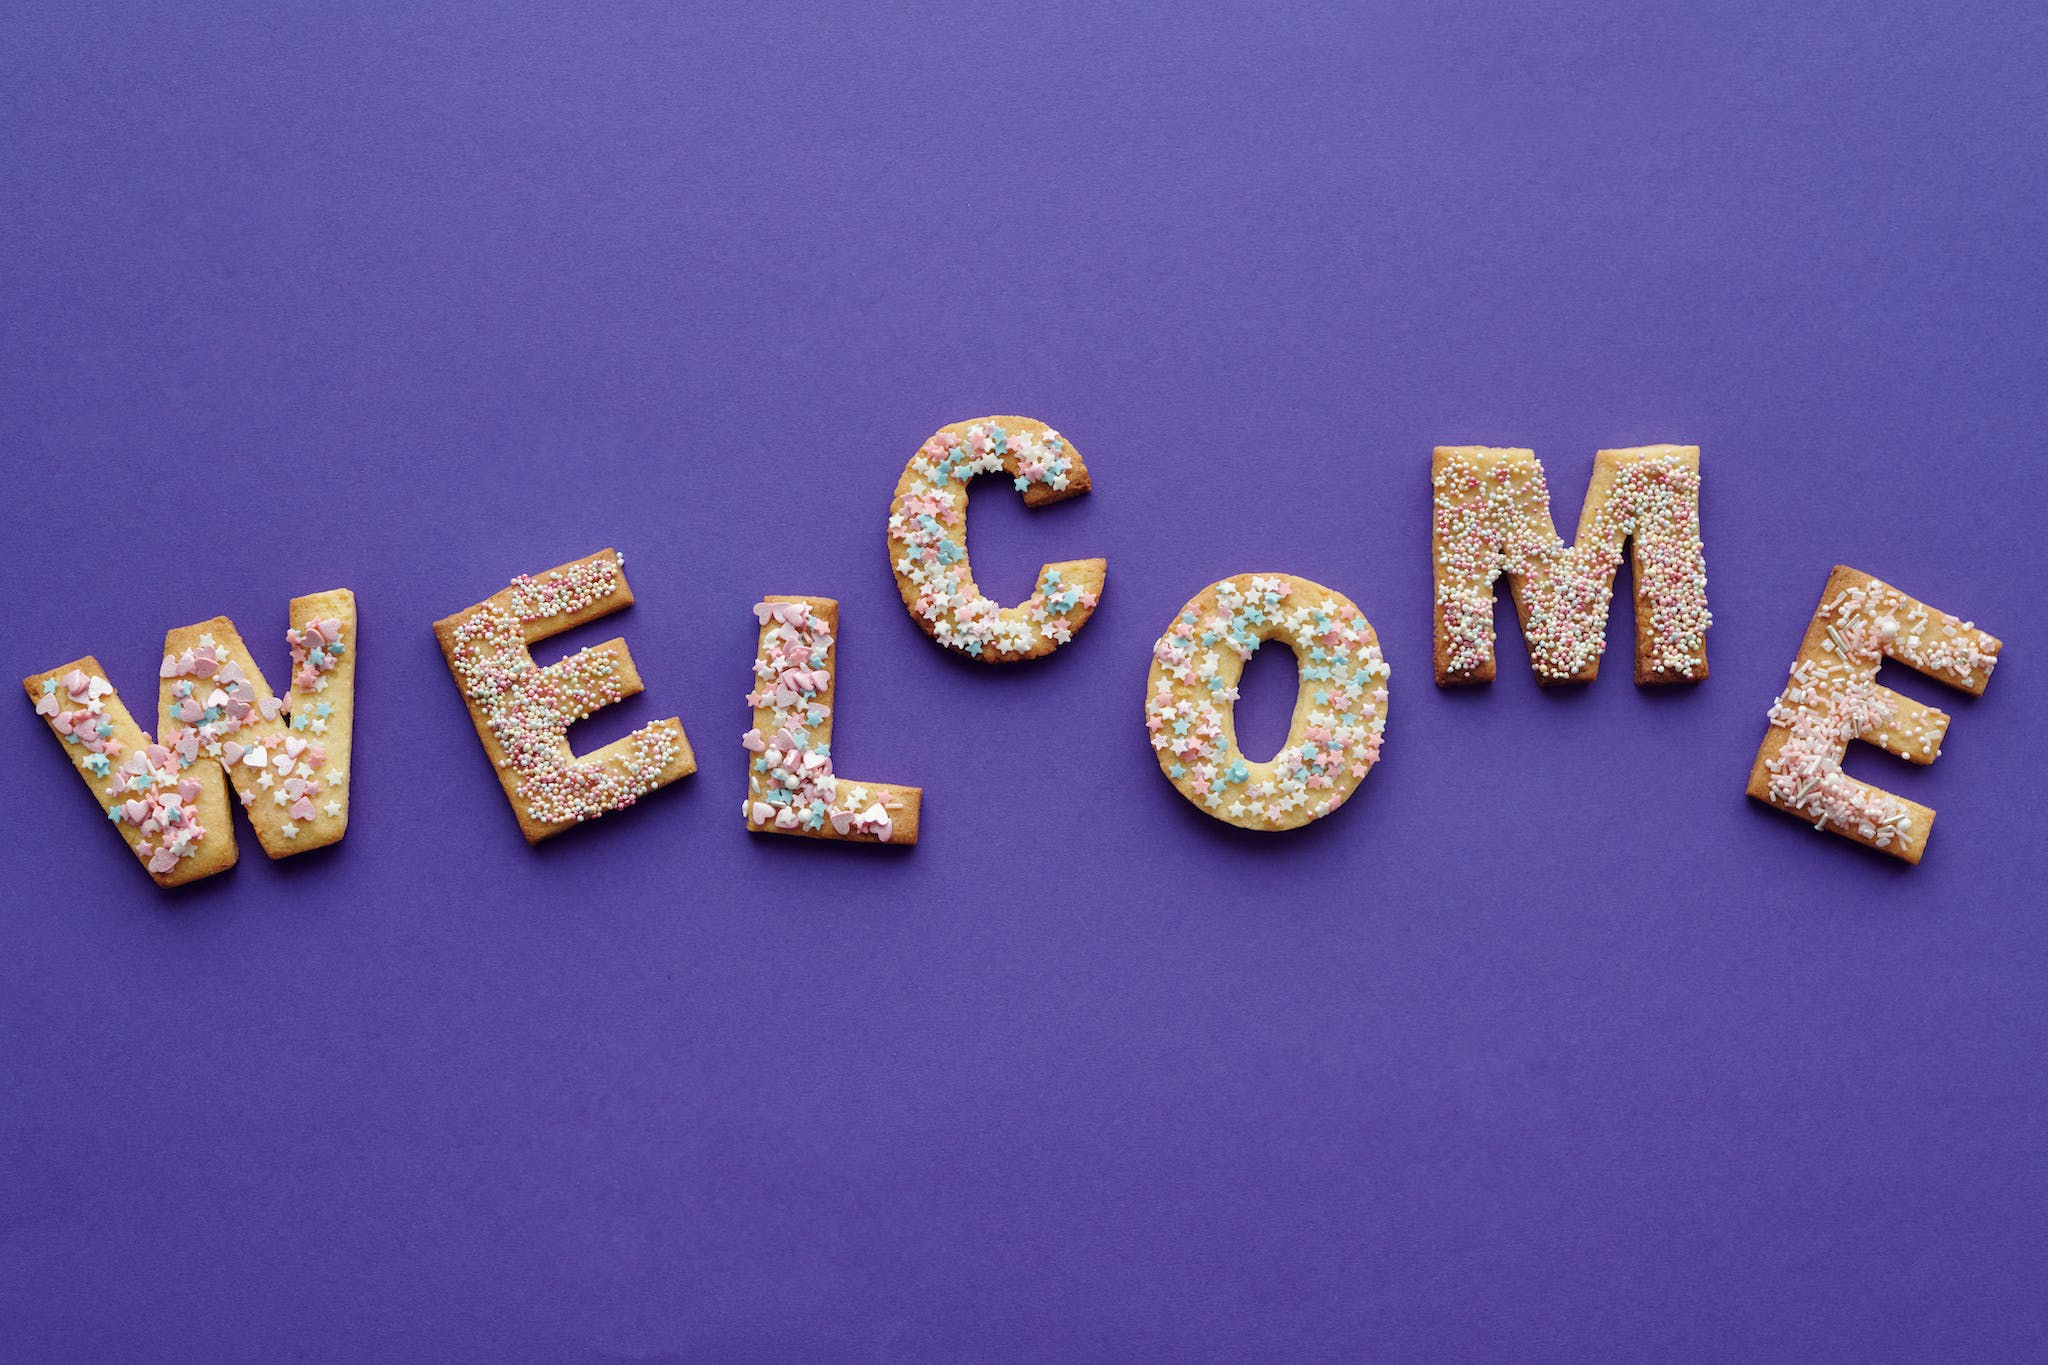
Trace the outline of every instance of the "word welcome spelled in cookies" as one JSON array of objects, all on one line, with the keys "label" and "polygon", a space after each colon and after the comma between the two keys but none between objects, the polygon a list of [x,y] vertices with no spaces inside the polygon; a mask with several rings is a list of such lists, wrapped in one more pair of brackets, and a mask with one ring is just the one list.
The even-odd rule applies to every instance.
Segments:
[{"label": "word welcome spelled in cookies", "polygon": [[[237,860],[230,805],[239,803],[265,852],[274,859],[337,842],[346,830],[357,657],[354,596],[337,590],[292,600],[284,643],[288,684],[276,694],[233,623],[221,617],[167,635],[150,732],[134,717],[91,655],[26,678],[26,690],[117,831],[155,882],[170,887],[223,871]],[[1701,462],[1697,447],[1662,445],[1598,452],[1573,542],[1559,536],[1543,467],[1529,449],[1440,446],[1431,460],[1434,680],[1447,688],[1495,678],[1494,597],[1505,577],[1536,679],[1546,686],[1594,680],[1623,556],[1633,560],[1635,682],[1650,687],[1706,680],[1709,606],[1699,514]],[[1164,626],[1145,679],[1144,730],[1166,779],[1202,814],[1251,831],[1294,830],[1340,809],[1382,758],[1391,671],[1364,611],[1340,591],[1285,572],[1241,573],[1201,588]],[[532,844],[624,808],[695,772],[696,760],[679,718],[657,720],[585,756],[567,742],[572,724],[644,688],[628,646],[618,638],[543,665],[534,645],[633,604],[621,556],[609,549],[512,583],[433,626],[459,694],[524,837]],[[1855,569],[1835,568],[1776,703],[1747,784],[1753,798],[1910,863],[1922,858],[1935,813],[1844,774],[1846,746],[1859,739],[1920,764],[1936,758],[1950,718],[1875,683],[1887,657],[1973,695],[1983,693],[2002,647],[1999,640]],[[977,587],[964,532],[969,483],[999,474],[1030,508],[1089,493],[1093,475],[1074,444],[1039,421],[1006,415],[947,425],[919,446],[902,471],[885,520],[888,563],[910,619],[937,644],[981,663],[1010,666],[1044,658],[1079,637],[1106,590],[1103,558],[1044,564],[1024,601],[1003,605]],[[748,832],[907,847],[920,835],[921,789],[842,773],[832,747],[842,625],[837,601],[820,595],[767,595],[758,600],[740,821]],[[1233,710],[1245,661],[1272,639],[1295,653],[1299,694],[1279,753],[1263,759],[1239,750]]]}]

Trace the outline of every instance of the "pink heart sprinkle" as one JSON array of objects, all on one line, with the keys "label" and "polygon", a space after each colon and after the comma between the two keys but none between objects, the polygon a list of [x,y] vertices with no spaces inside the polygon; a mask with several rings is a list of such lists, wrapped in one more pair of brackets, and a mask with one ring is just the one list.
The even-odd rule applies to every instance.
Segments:
[{"label": "pink heart sprinkle", "polygon": [[314,818],[315,812],[313,803],[309,797],[302,796],[290,806],[289,813],[294,819],[303,820],[310,820]]},{"label": "pink heart sprinkle", "polygon": [[223,758],[226,765],[231,766],[240,761],[246,751],[242,744],[232,741],[227,741],[223,747]]},{"label": "pink heart sprinkle", "polygon": [[265,720],[273,720],[277,717],[282,703],[276,697],[272,696],[263,699],[259,705],[259,709]]},{"label": "pink heart sprinkle", "polygon": [[178,784],[177,790],[182,800],[186,802],[196,801],[200,793],[200,785],[198,781],[193,779],[183,779]]},{"label": "pink heart sprinkle", "polygon": [[175,867],[177,860],[176,854],[166,847],[158,850],[150,860],[148,867],[151,872],[159,874],[167,873]]}]

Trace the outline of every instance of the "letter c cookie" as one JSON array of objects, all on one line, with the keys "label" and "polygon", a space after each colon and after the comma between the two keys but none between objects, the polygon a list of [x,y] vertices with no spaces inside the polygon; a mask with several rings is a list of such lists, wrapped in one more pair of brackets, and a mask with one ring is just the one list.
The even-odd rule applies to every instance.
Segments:
[{"label": "letter c cookie", "polygon": [[933,435],[909,461],[897,486],[888,523],[889,552],[899,591],[914,620],[939,643],[985,662],[1014,662],[1041,657],[1071,640],[1094,612],[1106,577],[1106,561],[1099,558],[1042,565],[1034,592],[1019,606],[1003,607],[980,592],[971,572],[965,534],[968,483],[979,474],[1006,471],[1028,507],[1036,508],[1090,491],[1089,472],[1075,449],[1044,423],[1021,417],[997,416],[949,425]]}]

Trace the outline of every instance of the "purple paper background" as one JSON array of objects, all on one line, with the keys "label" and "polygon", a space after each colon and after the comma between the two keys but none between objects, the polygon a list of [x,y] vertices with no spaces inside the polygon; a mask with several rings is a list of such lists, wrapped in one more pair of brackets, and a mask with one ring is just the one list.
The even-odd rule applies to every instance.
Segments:
[{"label": "purple paper background", "polygon": [[[5,712],[0,953],[0,1356],[18,1361],[1390,1360],[2020,1360],[2048,1353],[2048,1021],[2037,544],[2042,533],[2044,13],[2039,5],[1338,6],[881,5],[858,15],[746,5],[464,6],[10,6],[0,47],[0,428],[6,677],[96,651],[126,695],[148,695],[164,629],[225,611],[278,666],[287,597],[345,584],[361,598],[363,661],[351,835],[331,852],[269,865],[246,832],[233,874],[166,896],[131,865],[26,704]],[[1429,682],[1428,450],[1441,441],[1535,446],[1569,524],[1597,448],[1665,440],[1703,447],[1714,676],[1700,688],[1638,692],[1621,652],[1593,687],[1540,694],[1510,630],[1493,688],[1440,695]],[[1248,837],[1199,816],[1158,775],[1140,721],[1147,648],[1185,598],[1220,575],[1291,570],[1346,590],[1375,622],[1395,671],[1388,751],[1349,810],[1294,836]],[[611,543],[624,550],[639,606],[560,645],[626,635],[650,692],[578,728],[579,745],[680,713],[702,770],[641,808],[531,852],[518,838],[428,628],[505,582]],[[1901,681],[1958,716],[1945,757],[1923,772],[1866,750],[1853,767],[1941,811],[1926,864],[1911,872],[1744,801],[1745,772],[1807,615],[1840,560],[2003,634],[2009,655],[1981,702]],[[1050,662],[1002,672],[949,658],[912,628],[885,569],[882,517],[901,462],[939,424],[995,411],[1036,415],[1068,433],[1097,473],[1092,497],[1039,513],[978,487],[973,549],[985,585],[1014,600],[1042,559],[1105,554],[1110,588],[1094,623]],[[737,818],[754,599],[772,591],[842,599],[841,769],[925,786],[925,842],[908,853],[749,838]],[[1278,741],[1293,683],[1277,647],[1254,667],[1243,718],[1255,749]]]}]

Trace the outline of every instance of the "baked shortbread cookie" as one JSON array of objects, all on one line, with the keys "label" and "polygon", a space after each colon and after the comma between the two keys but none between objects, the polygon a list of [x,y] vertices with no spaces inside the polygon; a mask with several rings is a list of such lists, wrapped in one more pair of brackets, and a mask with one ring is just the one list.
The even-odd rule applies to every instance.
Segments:
[{"label": "baked shortbread cookie", "polygon": [[1034,420],[1010,415],[952,424],[935,433],[909,461],[896,488],[888,524],[889,553],[899,591],[914,620],[939,643],[985,662],[1012,662],[1040,657],[1067,643],[1092,615],[1104,586],[1107,562],[1099,558],[1042,565],[1034,592],[1019,606],[1003,607],[979,592],[970,567],[965,532],[968,484],[978,474],[1006,471],[1028,507],[1034,508],[1089,492],[1091,477],[1078,452],[1056,432]]},{"label": "baked shortbread cookie", "polygon": [[2000,640],[1848,566],[1834,567],[1792,667],[1789,682],[1769,711],[1769,726],[1751,769],[1747,795],[1915,865],[1921,860],[1936,812],[1846,775],[1841,766],[1849,741],[1862,740],[1919,765],[1936,760],[1951,717],[1875,682],[1883,658],[1893,658],[1923,674],[1976,696],[1983,693],[2002,647]]},{"label": "baked shortbread cookie", "polygon": [[531,657],[530,645],[629,606],[634,600],[617,553],[609,548],[534,577],[520,576],[496,596],[435,623],[435,633],[526,839],[532,844],[620,808],[696,770],[694,756],[678,718],[657,720],[582,758],[573,753],[566,736],[569,725],[644,689],[624,639],[610,640],[543,667]]},{"label": "baked shortbread cookie", "polygon": [[741,739],[749,755],[748,789],[742,815],[750,831],[862,842],[915,844],[918,838],[921,788],[839,778],[831,752],[838,603],[831,598],[771,595],[754,608],[760,627],[754,687],[746,699],[753,708],[753,725]]},{"label": "baked shortbread cookie", "polygon": [[[287,729],[281,750],[292,763],[280,774],[274,761],[270,803],[285,813],[277,829],[285,840],[299,846],[318,847],[341,839],[348,822],[357,657],[357,606],[352,592],[340,590],[294,599],[287,644],[291,652],[291,679],[283,700]],[[262,797],[249,797],[243,778],[235,783],[246,804],[261,804]]]},{"label": "baked shortbread cookie", "polygon": [[159,671],[158,730],[153,738],[130,714],[92,656],[24,680],[36,708],[66,742],[75,766],[158,885],[175,886],[223,871],[239,857],[227,806],[230,778],[267,855],[278,859],[340,840],[347,826],[356,649],[356,608],[352,592],[339,589],[292,600],[286,642],[291,653],[293,685],[284,698],[275,697],[233,623],[225,617],[168,631]]},{"label": "baked shortbread cookie", "polygon": [[187,727],[200,744],[200,756],[223,767],[268,857],[279,858],[332,844],[342,838],[347,826],[357,632],[355,600],[347,589],[293,599],[286,641],[292,659],[292,683],[283,697],[275,695],[232,622],[224,617],[169,632],[159,675],[160,734],[182,736],[179,727]]},{"label": "baked shortbread cookie", "polygon": [[199,762],[196,741],[185,751],[156,741],[129,714],[96,658],[88,656],[23,680],[28,694],[66,745],[67,753],[112,823],[158,885],[171,888],[232,868],[238,858],[223,774],[217,764]]},{"label": "baked shortbread cookie", "polygon": [[1704,635],[1711,624],[1699,524],[1699,450],[1693,446],[1656,445],[1598,452],[1573,545],[1566,546],[1555,530],[1544,471],[1531,450],[1472,446],[1436,448],[1433,458],[1434,513],[1432,543],[1435,585],[1435,678],[1440,687],[1492,681],[1496,671],[1493,619],[1494,583],[1506,574],[1535,672],[1541,685],[1593,680],[1598,670],[1614,581],[1626,541],[1634,562],[1636,682],[1643,685],[1698,681],[1708,676]]},{"label": "baked shortbread cookie", "polygon": [[[1389,671],[1372,627],[1355,605],[1338,592],[1308,580],[1283,574],[1243,574],[1212,584],[1190,600],[1155,646],[1148,682],[1146,722],[1161,767],[1177,789],[1200,809],[1227,823],[1254,830],[1292,830],[1329,813],[1346,800],[1379,758],[1387,713]],[[1285,641],[1297,656],[1299,687],[1289,733],[1277,756],[1266,762],[1251,761],[1238,750],[1233,709],[1245,660],[1268,638]]]}]

